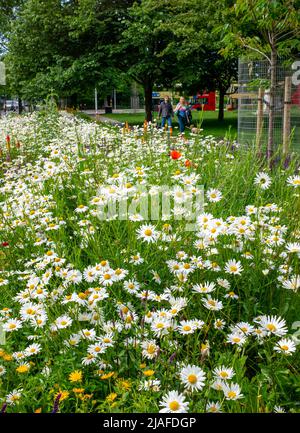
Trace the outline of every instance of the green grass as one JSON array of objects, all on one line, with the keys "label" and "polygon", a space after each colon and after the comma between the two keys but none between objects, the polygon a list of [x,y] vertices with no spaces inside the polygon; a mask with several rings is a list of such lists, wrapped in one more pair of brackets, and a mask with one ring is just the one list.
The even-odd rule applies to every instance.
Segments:
[{"label": "green grass", "polygon": [[[231,112],[224,111],[224,117],[225,117],[223,121],[218,121],[218,112],[212,112],[210,111],[204,112],[192,111],[193,118],[193,122],[196,127],[203,115],[203,119],[202,128],[204,129],[203,134],[206,135],[213,135],[216,137],[224,137],[226,133],[230,130],[233,137],[237,132],[237,111]],[[145,113],[137,113],[135,114],[106,114],[105,117],[111,118],[123,123],[127,121],[129,125],[142,125],[144,121],[145,117]],[[174,127],[179,126],[175,115],[174,120]],[[157,118],[157,113],[154,114],[154,119]]]}]

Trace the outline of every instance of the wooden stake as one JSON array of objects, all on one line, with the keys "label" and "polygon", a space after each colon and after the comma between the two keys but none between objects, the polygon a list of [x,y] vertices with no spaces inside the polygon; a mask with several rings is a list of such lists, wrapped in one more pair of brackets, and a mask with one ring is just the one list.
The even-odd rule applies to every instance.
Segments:
[{"label": "wooden stake", "polygon": [[291,129],[291,115],[290,117],[291,109],[291,96],[292,78],[289,76],[285,78],[284,103],[283,125],[283,154],[285,158],[288,154],[289,150],[290,139]]},{"label": "wooden stake", "polygon": [[257,114],[257,118],[256,137],[256,145],[257,153],[261,155],[261,142],[263,123],[263,105],[264,89],[260,87],[258,93],[258,99]]}]

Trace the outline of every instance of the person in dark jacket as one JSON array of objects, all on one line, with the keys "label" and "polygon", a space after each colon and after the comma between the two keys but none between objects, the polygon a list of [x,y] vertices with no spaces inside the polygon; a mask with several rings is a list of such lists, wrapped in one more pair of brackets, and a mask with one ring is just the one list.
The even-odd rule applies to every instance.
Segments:
[{"label": "person in dark jacket", "polygon": [[165,96],[164,101],[161,102],[159,106],[158,115],[159,118],[162,117],[161,126],[163,129],[167,120],[167,122],[169,127],[172,127],[172,118],[174,115],[173,108],[169,98],[169,96]]}]

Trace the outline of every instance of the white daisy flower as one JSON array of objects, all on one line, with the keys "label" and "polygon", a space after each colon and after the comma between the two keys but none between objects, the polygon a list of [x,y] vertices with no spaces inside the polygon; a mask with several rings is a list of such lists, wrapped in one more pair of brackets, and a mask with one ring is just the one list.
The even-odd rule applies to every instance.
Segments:
[{"label": "white daisy flower", "polygon": [[187,366],[183,368],[180,372],[180,379],[185,388],[191,391],[201,391],[203,388],[205,383],[206,375],[204,371],[200,368],[194,365],[187,365]]},{"label": "white daisy flower", "polygon": [[221,406],[222,405],[218,402],[214,402],[208,401],[205,408],[207,413],[222,413]]},{"label": "white daisy flower", "polygon": [[254,184],[261,187],[261,189],[266,190],[268,189],[272,182],[270,177],[267,173],[263,172],[261,172],[257,174],[254,180]]},{"label": "white daisy flower", "polygon": [[226,384],[226,382],[223,386],[223,390],[226,400],[235,400],[239,399],[243,397],[243,394],[241,393],[240,386],[237,384],[231,383],[233,384]]},{"label": "white daisy flower", "polygon": [[294,175],[296,176],[290,176],[287,180],[288,185],[293,186],[295,188],[299,187],[300,185],[300,176],[298,175]]},{"label": "white daisy flower", "polygon": [[296,351],[296,346],[293,340],[291,339],[284,338],[280,340],[279,340],[274,347],[274,350],[280,353],[282,353],[288,355],[289,355]]},{"label": "white daisy flower", "polygon": [[281,317],[272,316],[268,316],[264,315],[265,316],[261,316],[261,318],[260,325],[263,330],[267,331],[268,334],[273,334],[278,336],[282,336],[286,334],[288,331],[287,329],[285,320],[281,319]]},{"label": "white daisy flower", "polygon": [[225,269],[224,267],[225,272],[230,274],[237,275],[241,275],[242,271],[243,273],[243,268],[240,261],[236,261],[234,258],[233,260],[229,260],[225,265]]},{"label": "white daisy flower", "polygon": [[188,412],[189,404],[190,403],[186,402],[184,394],[180,394],[176,391],[170,391],[168,394],[163,397],[161,403],[160,401],[160,406],[163,408],[158,412],[163,413],[186,413]]},{"label": "white daisy flower", "polygon": [[233,368],[229,367],[221,366],[220,367],[216,367],[213,371],[214,376],[218,379],[225,380],[231,380],[234,375],[235,374]]},{"label": "white daisy flower", "polygon": [[141,239],[146,242],[151,243],[156,242],[159,236],[159,232],[156,230],[154,226],[149,224],[144,224],[146,225],[142,225],[137,231],[137,235],[138,239]]}]

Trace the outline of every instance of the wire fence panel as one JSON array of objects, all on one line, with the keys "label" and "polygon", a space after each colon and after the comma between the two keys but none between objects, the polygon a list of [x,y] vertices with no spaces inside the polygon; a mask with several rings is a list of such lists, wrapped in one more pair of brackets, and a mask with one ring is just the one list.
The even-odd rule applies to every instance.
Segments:
[{"label": "wire fence panel", "polygon": [[[239,79],[238,96],[238,142],[245,145],[255,145],[256,140],[258,105],[258,98],[259,88],[262,88],[264,92],[263,101],[263,115],[260,139],[263,150],[267,146],[268,129],[269,107],[270,66],[267,60],[250,61],[240,60],[239,62],[238,75]],[[279,63],[276,69],[276,78],[274,128],[274,143],[276,147],[282,146],[283,140],[283,125],[285,77],[292,76],[291,101],[291,150],[300,152],[300,61],[295,61],[292,66],[284,66]]]}]

